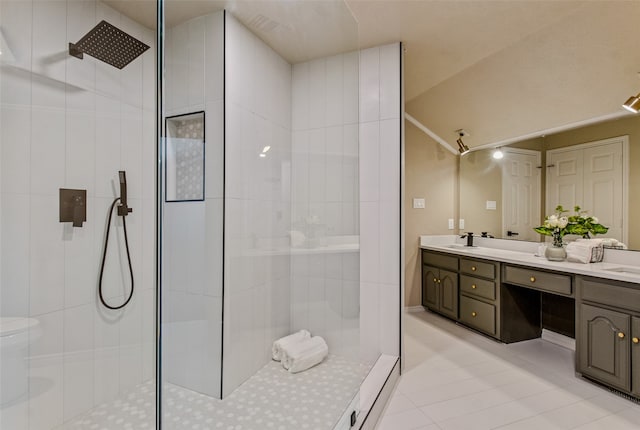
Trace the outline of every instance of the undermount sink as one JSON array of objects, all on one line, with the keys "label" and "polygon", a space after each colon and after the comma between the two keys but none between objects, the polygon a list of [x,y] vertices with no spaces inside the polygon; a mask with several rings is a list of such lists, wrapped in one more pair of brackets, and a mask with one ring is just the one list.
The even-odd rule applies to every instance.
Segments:
[{"label": "undermount sink", "polygon": [[447,248],[458,249],[469,249],[469,250],[473,249],[477,249],[480,247],[474,246],[469,246],[462,244],[449,244],[451,245],[446,245]]},{"label": "undermount sink", "polygon": [[608,268],[602,269],[605,271],[621,273],[630,273],[640,275],[640,268],[628,267],[614,267],[612,268]]}]

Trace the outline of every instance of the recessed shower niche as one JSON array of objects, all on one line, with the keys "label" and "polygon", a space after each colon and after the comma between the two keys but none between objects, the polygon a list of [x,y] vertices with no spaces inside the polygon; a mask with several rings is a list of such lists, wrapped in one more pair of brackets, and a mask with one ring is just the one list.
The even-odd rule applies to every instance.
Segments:
[{"label": "recessed shower niche", "polygon": [[180,201],[199,201],[204,200],[204,186],[205,164],[204,160],[205,146],[205,111],[167,117],[165,121],[166,144],[165,149],[165,177],[166,191],[165,198],[167,202]]}]

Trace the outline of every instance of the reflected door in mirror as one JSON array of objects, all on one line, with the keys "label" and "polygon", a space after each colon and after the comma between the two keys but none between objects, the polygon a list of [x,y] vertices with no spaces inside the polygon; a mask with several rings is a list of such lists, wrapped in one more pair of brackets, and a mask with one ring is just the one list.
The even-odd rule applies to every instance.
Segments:
[{"label": "reflected door in mirror", "polygon": [[539,151],[510,148],[504,151],[502,179],[503,205],[503,222],[502,229],[504,238],[514,238],[534,241],[539,240],[539,235],[532,229],[538,225],[540,215],[541,187],[541,180],[540,169],[541,155]]},{"label": "reflected door in mirror", "polygon": [[623,138],[615,138],[601,141],[547,151],[547,192],[546,214],[553,213],[556,206],[561,205],[572,214],[574,206],[579,206],[591,216],[596,216],[601,224],[610,228],[605,237],[611,237],[626,242],[627,238],[623,223],[623,216],[625,204],[624,179],[625,174],[624,163]]}]

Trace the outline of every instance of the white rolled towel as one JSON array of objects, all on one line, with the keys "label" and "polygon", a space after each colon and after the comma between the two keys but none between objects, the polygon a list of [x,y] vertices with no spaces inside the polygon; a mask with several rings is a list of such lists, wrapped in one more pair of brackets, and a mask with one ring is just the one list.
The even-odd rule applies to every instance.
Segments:
[{"label": "white rolled towel", "polygon": [[273,342],[272,349],[272,359],[276,361],[281,361],[284,354],[284,350],[294,344],[307,340],[311,338],[310,332],[306,330],[301,330],[297,332],[287,336],[281,338]]},{"label": "white rolled towel", "polygon": [[286,349],[282,361],[283,367],[291,373],[296,373],[304,371],[322,362],[328,354],[328,347],[324,339],[318,335],[314,337],[292,345]]}]

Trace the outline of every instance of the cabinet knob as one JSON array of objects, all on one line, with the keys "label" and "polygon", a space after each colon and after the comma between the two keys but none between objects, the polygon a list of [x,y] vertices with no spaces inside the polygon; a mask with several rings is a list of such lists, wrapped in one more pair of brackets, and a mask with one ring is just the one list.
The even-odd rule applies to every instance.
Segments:
[{"label": "cabinet knob", "polygon": [[433,280],[434,283],[437,283],[437,278],[434,277]]},{"label": "cabinet knob", "polygon": [[477,270],[476,266],[472,266],[471,269],[472,271],[476,271]]},{"label": "cabinet knob", "polygon": [[618,332],[618,335],[617,336],[621,339],[625,338],[625,334],[622,332]]},{"label": "cabinet knob", "polygon": [[472,284],[471,287],[472,289],[476,289],[477,288],[476,284]]},{"label": "cabinet knob", "polygon": [[633,343],[636,344],[640,343],[640,339],[637,337],[633,337],[632,340]]},{"label": "cabinet knob", "polygon": [[477,313],[475,312],[473,312],[471,313],[472,317],[476,317],[477,315]]},{"label": "cabinet knob", "polygon": [[438,279],[437,282],[439,285],[441,283],[441,279]]},{"label": "cabinet knob", "polygon": [[534,283],[536,280],[537,279],[533,276],[530,277],[530,282]]}]

